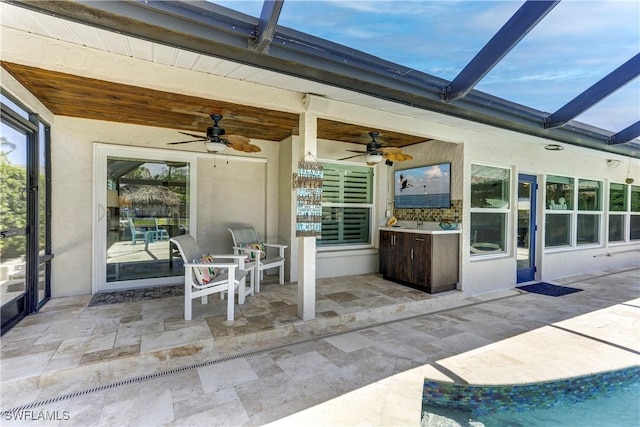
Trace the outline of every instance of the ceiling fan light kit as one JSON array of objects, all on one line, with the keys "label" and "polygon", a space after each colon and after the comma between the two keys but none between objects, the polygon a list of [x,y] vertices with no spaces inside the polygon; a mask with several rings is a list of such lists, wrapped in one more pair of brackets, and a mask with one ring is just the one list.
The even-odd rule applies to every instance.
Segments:
[{"label": "ceiling fan light kit", "polygon": [[212,142],[205,142],[204,144],[205,148],[208,152],[215,153],[220,153],[225,151],[227,147],[224,143],[220,142],[216,142],[210,141]]},{"label": "ceiling fan light kit", "polygon": [[382,154],[378,153],[367,153],[365,156],[365,161],[369,166],[373,166],[379,163],[383,160],[383,158]]}]

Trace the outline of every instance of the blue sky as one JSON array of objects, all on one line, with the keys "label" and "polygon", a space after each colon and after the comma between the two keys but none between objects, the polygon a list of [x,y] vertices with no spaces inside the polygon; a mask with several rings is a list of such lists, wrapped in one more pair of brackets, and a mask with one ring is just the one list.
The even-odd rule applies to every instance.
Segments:
[{"label": "blue sky", "polygon": [[[441,78],[452,80],[513,14],[522,5],[523,1],[439,1],[417,0],[409,1],[285,0],[279,24],[326,39]],[[583,1],[563,0],[477,85],[475,89],[546,112],[552,113],[640,51],[640,0]],[[636,79],[578,117],[579,121],[613,131],[619,131],[640,119],[640,79]],[[261,13],[262,1],[239,1],[212,1],[256,17]]]}]

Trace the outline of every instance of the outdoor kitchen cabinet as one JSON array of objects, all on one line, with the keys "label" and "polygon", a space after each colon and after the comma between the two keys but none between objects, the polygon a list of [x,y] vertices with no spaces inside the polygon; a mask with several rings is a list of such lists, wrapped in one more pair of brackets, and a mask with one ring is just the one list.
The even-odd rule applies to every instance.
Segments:
[{"label": "outdoor kitchen cabinet", "polygon": [[459,233],[444,233],[412,232],[405,229],[401,231],[380,230],[380,272],[385,279],[433,293],[456,289],[459,269]]},{"label": "outdoor kitchen cabinet", "polygon": [[386,280],[387,277],[404,278],[411,278],[411,264],[410,260],[406,255],[410,249],[411,241],[410,237],[407,233],[385,231],[381,231],[380,240],[380,272]]}]

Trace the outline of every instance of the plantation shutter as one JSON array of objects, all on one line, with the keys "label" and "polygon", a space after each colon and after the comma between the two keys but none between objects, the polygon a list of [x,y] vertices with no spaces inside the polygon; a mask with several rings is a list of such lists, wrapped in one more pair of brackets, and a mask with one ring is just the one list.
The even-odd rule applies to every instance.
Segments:
[{"label": "plantation shutter", "polygon": [[323,209],[323,214],[321,238],[317,240],[317,245],[338,245],[370,243],[370,223],[372,204],[372,188],[373,176],[372,169],[367,167],[350,166],[330,164],[323,164],[323,191],[322,195]]}]

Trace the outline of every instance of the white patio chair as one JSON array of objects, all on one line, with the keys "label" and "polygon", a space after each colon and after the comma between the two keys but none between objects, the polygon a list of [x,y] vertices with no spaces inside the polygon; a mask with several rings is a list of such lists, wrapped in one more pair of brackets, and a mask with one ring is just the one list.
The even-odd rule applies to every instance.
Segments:
[{"label": "white patio chair", "polygon": [[[192,299],[200,297],[203,304],[207,304],[207,296],[218,292],[224,300],[224,293],[228,293],[227,310],[227,321],[234,321],[234,294],[238,291],[238,304],[244,304],[247,295],[252,295],[254,291],[253,276],[249,287],[246,286],[247,267],[244,262],[246,255],[231,254],[227,255],[210,255],[214,262],[200,262],[205,256],[194,238],[190,235],[180,235],[169,239],[178,249],[183,260],[185,269],[185,276],[184,280],[185,286],[185,320],[192,320]],[[209,281],[205,280],[209,274],[211,267],[220,269],[219,273]]]},{"label": "white patio chair", "polygon": [[[235,254],[244,254],[249,257],[245,264],[246,268],[256,267],[252,274],[256,273],[255,286],[255,292],[260,292],[260,282],[263,277],[265,269],[279,268],[279,284],[284,284],[284,267],[285,261],[284,250],[288,247],[286,245],[271,243],[267,243],[260,240],[258,235],[254,228],[250,226],[240,226],[229,228],[234,244],[233,248]],[[278,255],[269,253],[268,248],[273,248],[278,249]]]}]

